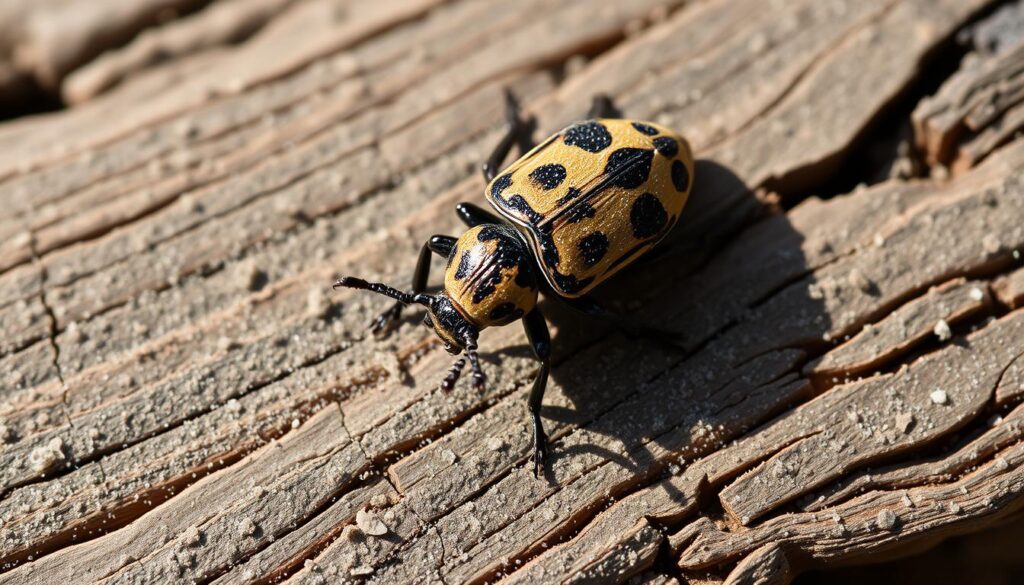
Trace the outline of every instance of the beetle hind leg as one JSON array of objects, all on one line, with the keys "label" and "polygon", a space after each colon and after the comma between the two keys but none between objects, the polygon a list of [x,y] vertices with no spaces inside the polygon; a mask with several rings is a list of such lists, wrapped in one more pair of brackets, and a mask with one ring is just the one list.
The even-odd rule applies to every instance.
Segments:
[{"label": "beetle hind leg", "polygon": [[533,123],[521,118],[519,105],[513,93],[506,88],[505,92],[506,112],[506,131],[482,167],[482,171],[485,179],[488,183],[494,179],[499,169],[514,145],[518,144],[520,151],[525,152],[532,147],[530,139]]}]

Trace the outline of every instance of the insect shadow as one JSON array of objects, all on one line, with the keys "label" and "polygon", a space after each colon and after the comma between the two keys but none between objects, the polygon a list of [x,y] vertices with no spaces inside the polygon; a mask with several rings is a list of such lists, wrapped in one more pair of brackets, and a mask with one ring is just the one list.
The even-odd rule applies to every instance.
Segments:
[{"label": "insect shadow", "polygon": [[[756,195],[734,172],[710,159],[696,161],[694,191],[665,251],[619,275],[599,291],[600,300],[633,320],[676,332],[671,339],[626,334],[611,324],[583,316],[557,302],[546,300],[543,308],[554,330],[554,392],[550,390],[541,415],[554,433],[568,423],[582,430],[553,440],[545,475],[547,481],[556,482],[555,470],[569,459],[583,459],[586,466],[609,463],[626,468],[633,477],[622,486],[653,480],[710,451],[739,431],[763,422],[797,401],[806,390],[794,390],[796,376],[805,360],[794,348],[822,346],[821,335],[831,324],[821,300],[813,298],[806,281],[814,279],[802,248],[804,239],[784,215]],[[528,352],[527,347],[512,347],[508,353]],[[684,494],[673,492],[670,496],[681,503]],[[789,367],[778,365],[788,359]]]}]

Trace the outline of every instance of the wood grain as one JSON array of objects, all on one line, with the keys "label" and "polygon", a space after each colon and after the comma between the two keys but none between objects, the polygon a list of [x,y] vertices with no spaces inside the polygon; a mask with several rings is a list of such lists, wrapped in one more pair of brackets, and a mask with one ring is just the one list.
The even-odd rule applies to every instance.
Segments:
[{"label": "wood grain", "polygon": [[[986,0],[798,0],[763,10],[755,0],[585,2],[470,0],[297,1],[229,0],[162,24],[105,56],[62,67],[66,90],[86,100],[62,111],[0,123],[0,349],[0,583],[75,582],[489,582],[786,583],[805,571],[917,551],[951,535],[985,529],[1019,512],[1023,356],[1024,143],[1007,134],[950,176],[872,181],[853,166],[890,118],[913,110],[929,145],[951,140],[930,109],[962,87],[1012,88],[1016,78],[1009,51],[965,62],[931,101],[916,93],[944,46],[994,6]],[[679,347],[633,337],[544,301],[554,337],[554,367],[542,413],[552,446],[546,475],[534,479],[525,395],[537,368],[516,325],[482,333],[487,389],[437,387],[452,361],[413,315],[384,340],[370,336],[365,326],[384,306],[382,299],[328,286],[341,273],[406,285],[416,251],[432,233],[459,233],[454,203],[482,200],[479,165],[501,134],[505,87],[517,93],[541,136],[583,115],[593,94],[606,91],[627,114],[681,129],[699,156],[694,191],[668,253],[602,293],[611,307],[680,332]],[[14,22],[0,9],[0,31]]]}]

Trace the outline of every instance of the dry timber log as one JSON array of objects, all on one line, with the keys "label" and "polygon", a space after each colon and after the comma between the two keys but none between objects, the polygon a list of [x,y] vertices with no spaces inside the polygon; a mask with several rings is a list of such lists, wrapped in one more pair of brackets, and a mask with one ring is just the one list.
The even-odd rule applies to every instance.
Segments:
[{"label": "dry timber log", "polygon": [[[985,529],[1016,514],[1024,502],[1019,418],[1024,372],[1024,313],[1020,312],[1024,208],[1024,142],[1010,139],[952,178],[889,180],[823,198],[814,196],[928,69],[935,52],[995,3],[983,0],[795,0],[764,11],[760,0],[634,0],[602,4],[548,0],[357,0],[336,19],[332,1],[294,2],[239,45],[194,53],[132,76],[81,106],[0,126],[0,325],[0,583],[73,582],[539,582],[586,581],[785,583],[801,572],[916,550],[952,535]],[[364,326],[384,305],[373,297],[328,288],[339,272],[404,283],[423,239],[459,230],[452,205],[481,198],[480,162],[501,132],[502,90],[516,91],[544,134],[580,117],[595,92],[608,92],[625,113],[682,129],[699,156],[695,187],[670,254],[607,291],[621,309],[681,331],[683,349],[631,338],[546,304],[554,327],[555,365],[543,412],[553,449],[545,478],[532,477],[525,398],[535,365],[516,326],[484,332],[487,390],[437,388],[451,359],[413,318],[379,341]]]}]

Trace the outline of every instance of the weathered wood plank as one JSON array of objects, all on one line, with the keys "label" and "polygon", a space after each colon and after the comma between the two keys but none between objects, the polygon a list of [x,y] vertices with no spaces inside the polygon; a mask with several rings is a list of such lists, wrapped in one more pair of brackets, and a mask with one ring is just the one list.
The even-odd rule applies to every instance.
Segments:
[{"label": "weathered wood plank", "polygon": [[244,40],[282,11],[295,0],[234,0],[227,2],[218,2],[195,15],[171,22],[159,28],[144,31],[125,46],[106,53],[70,73],[61,83],[61,95],[67,104],[76,104],[88,100],[135,73],[166,60],[179,59],[185,55]]},{"label": "weathered wood plank", "polygon": [[34,5],[23,3],[20,21],[12,32],[15,43],[11,50],[18,65],[22,70],[30,72],[41,85],[55,89],[69,72],[105,50],[128,40],[139,30],[156,23],[164,14],[192,10],[203,5],[206,0],[146,0],[129,4],[107,0],[102,0],[86,6],[70,7],[63,3],[44,2]]},{"label": "weathered wood plank", "polygon": [[[869,473],[860,473],[831,486],[822,494],[802,508],[808,511],[818,511],[826,507],[838,504],[854,495],[871,490],[882,489],[889,491],[921,485],[953,482],[974,467],[992,458],[995,453],[1020,441],[1024,432],[1021,426],[1021,420],[1024,415],[1024,407],[1019,406],[1004,417],[995,414],[987,423],[992,427],[979,437],[965,444],[954,452],[919,463],[875,470]],[[1006,379],[1005,371],[999,383]]]},{"label": "weathered wood plank", "polygon": [[[137,129],[203,105],[220,95],[236,94],[248,87],[292,73],[318,59],[342,50],[375,34],[420,16],[439,4],[439,0],[389,0],[385,2],[361,1],[339,19],[332,17],[332,2],[319,0],[300,4],[236,51],[224,55],[194,75],[141,103],[136,102],[137,97],[124,92],[119,98],[86,104],[82,107],[42,119],[19,122],[0,130],[0,143],[3,154],[0,158],[0,177],[11,175],[19,169],[36,168],[90,147],[106,143]],[[129,112],[129,116],[111,117],[116,105]]]},{"label": "weathered wood plank", "polygon": [[770,542],[798,548],[804,559],[809,559],[819,566],[842,559],[846,562],[869,555],[879,555],[898,546],[917,541],[932,541],[970,530],[980,523],[989,523],[1014,515],[1021,507],[1021,466],[1024,447],[1018,444],[1003,451],[993,460],[956,482],[896,491],[873,491],[825,512],[789,514],[777,517],[748,531],[730,533],[712,529],[703,531],[680,553],[680,566],[687,569],[704,567],[727,558],[736,558]]},{"label": "weathered wood plank", "polygon": [[356,521],[357,513],[364,508],[378,509],[398,502],[399,496],[385,481],[373,477],[367,486],[354,489],[345,493],[326,510],[307,523],[277,540],[242,563],[231,568],[228,572],[214,580],[214,584],[223,585],[230,583],[274,583],[303,566],[305,560],[315,555],[341,537],[343,543],[374,537],[361,532]]},{"label": "weathered wood plank", "polygon": [[[1024,351],[1024,344],[1006,341],[1021,339],[1024,315],[1015,315],[1000,320],[967,337],[968,349],[953,344],[892,375],[884,375],[837,388],[818,399],[796,409],[785,418],[786,436],[801,435],[805,437],[772,457],[722,490],[720,498],[727,512],[746,525],[773,509],[808,491],[840,477],[849,470],[884,456],[890,457],[928,443],[969,423],[992,399],[1003,370]],[[951,372],[939,364],[958,364]],[[776,434],[766,429],[769,436]]]},{"label": "weathered wood plank", "polygon": [[323,410],[295,433],[270,444],[238,464],[215,473],[198,482],[179,497],[159,506],[127,527],[100,538],[64,549],[38,562],[21,565],[3,576],[6,583],[28,583],[129,578],[133,574],[143,580],[176,580],[188,575],[215,575],[247,550],[263,548],[273,538],[286,532],[289,525],[304,518],[322,502],[327,502],[353,481],[370,464],[346,434],[337,407],[332,405]]},{"label": "weathered wood plank", "polygon": [[890,361],[931,336],[943,341],[951,335],[950,326],[961,320],[970,318],[988,307],[989,300],[987,284],[959,279],[928,290],[927,294],[917,298],[892,312],[877,323],[868,325],[848,341],[808,364],[803,370],[805,375],[838,378],[867,371]]},{"label": "weathered wood plank", "polygon": [[[918,476],[954,483],[1015,441],[1017,410],[987,430],[992,408],[1016,405],[1022,393],[1016,283],[1021,246],[1020,143],[1003,148],[951,181],[892,181],[826,200],[808,199],[782,214],[765,188],[794,198],[833,173],[888,106],[911,86],[929,54],[990,2],[792,2],[766,12],[743,0],[625,2],[598,11],[585,2],[409,1],[362,4],[338,22],[323,18],[329,2],[298,2],[240,47],[202,52],[140,74],[78,109],[0,128],[0,141],[26,150],[0,154],[0,200],[14,211],[0,232],[18,238],[0,249],[0,322],[12,328],[0,359],[18,369],[0,396],[0,580],[95,578],[110,581],[403,581],[669,580],[647,570],[673,560],[714,580],[783,582],[805,567],[789,555],[806,541],[771,545],[769,529],[785,501],[841,509],[860,489],[925,489]],[[432,233],[458,230],[451,204],[480,195],[476,166],[499,134],[502,86],[512,85],[545,133],[582,114],[593,92],[607,90],[629,114],[681,127],[705,157],[674,255],[619,286],[632,301],[619,307],[683,330],[686,352],[620,336],[548,306],[556,341],[555,367],[543,413],[552,443],[551,471],[541,482],[531,477],[524,386],[536,369],[515,327],[484,333],[489,387],[441,392],[436,386],[451,360],[412,319],[387,340],[370,339],[363,326],[384,304],[377,298],[326,288],[338,271],[404,283],[418,244]],[[894,548],[950,533],[925,522],[916,536],[885,541]],[[821,553],[822,562],[856,557],[870,546],[855,542]],[[896,413],[879,395],[885,387],[921,399]],[[694,565],[686,552],[706,541],[728,551]],[[727,511],[717,527],[697,503],[718,497]],[[819,381],[876,369],[886,372],[852,384]],[[796,455],[814,477],[775,473]],[[925,446],[940,452],[928,462],[902,460]],[[1019,501],[1012,492],[992,504],[1000,515]],[[807,542],[826,543],[828,536],[808,528]],[[978,527],[990,520],[964,507]],[[760,529],[758,544],[739,540]]]}]

